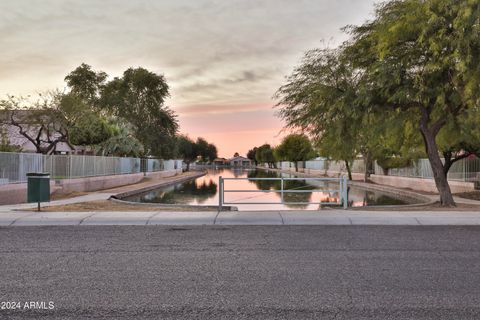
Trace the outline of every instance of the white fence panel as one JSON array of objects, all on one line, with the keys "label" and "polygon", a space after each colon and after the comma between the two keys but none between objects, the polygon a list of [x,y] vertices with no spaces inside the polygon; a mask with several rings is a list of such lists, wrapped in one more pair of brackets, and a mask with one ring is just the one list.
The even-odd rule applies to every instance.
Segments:
[{"label": "white fence panel", "polygon": [[[472,157],[460,160],[454,163],[450,169],[448,175],[448,179],[454,181],[478,181],[480,178],[480,158]],[[396,176],[418,178],[433,179],[433,174],[430,163],[428,159],[420,159],[413,162],[411,166],[400,168],[394,168],[388,169],[387,174],[392,176]],[[375,162],[375,174],[380,175],[384,175],[385,173],[383,169]]]},{"label": "white fence panel", "polygon": [[21,182],[26,182],[26,173],[31,172],[42,172],[44,167],[42,155],[38,154],[28,154],[14,153],[0,152],[0,184],[14,183]]},{"label": "white fence panel", "polygon": [[[26,174],[30,172],[48,172],[55,179],[66,179],[109,175],[139,173],[143,170],[150,172],[157,171],[181,169],[183,164],[182,160],[143,159],[138,158],[118,157],[89,156],[81,155],[49,155],[22,153],[18,153],[0,152],[0,184],[4,184],[26,182]],[[146,161],[144,167],[141,166],[142,161]]]}]

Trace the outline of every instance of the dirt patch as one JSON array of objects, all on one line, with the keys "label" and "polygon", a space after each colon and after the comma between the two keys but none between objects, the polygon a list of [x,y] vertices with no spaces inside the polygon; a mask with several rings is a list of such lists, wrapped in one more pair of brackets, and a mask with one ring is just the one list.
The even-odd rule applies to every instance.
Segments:
[{"label": "dirt patch", "polygon": [[445,211],[480,211],[480,205],[472,204],[457,203],[456,207],[442,207],[439,202],[430,205],[418,206],[392,207],[388,208],[384,207],[380,207],[376,208],[372,206],[373,207],[363,208],[359,207],[355,210],[379,211],[440,211],[438,212]]},{"label": "dirt patch", "polygon": [[[198,211],[217,211],[210,209],[205,208],[169,207],[163,207],[157,206],[124,204],[108,200],[100,200],[96,201],[85,202],[65,205],[52,206],[48,206],[42,207],[42,211],[49,212],[81,212],[104,211],[123,211],[121,212],[130,211]],[[36,211],[36,209],[31,209],[29,210],[21,210],[24,211]]]},{"label": "dirt patch", "polygon": [[458,193],[454,195],[456,196],[467,199],[480,201],[480,191],[471,191],[473,192],[470,192]]},{"label": "dirt patch", "polygon": [[51,195],[51,199],[52,201],[56,200],[60,200],[83,196],[91,193],[87,192],[72,192],[70,193],[65,194],[59,193],[54,193]]}]

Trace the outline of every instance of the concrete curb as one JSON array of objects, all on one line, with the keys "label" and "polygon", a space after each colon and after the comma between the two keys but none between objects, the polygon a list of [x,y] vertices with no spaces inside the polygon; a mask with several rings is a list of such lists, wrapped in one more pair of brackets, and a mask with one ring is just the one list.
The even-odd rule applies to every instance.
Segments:
[{"label": "concrete curb", "polygon": [[359,225],[431,226],[443,225],[454,226],[480,226],[480,212],[469,211],[459,212],[452,211],[432,212],[417,211],[413,212],[398,211],[386,212],[329,210],[325,211],[227,211],[217,212],[213,211],[165,212],[147,212],[143,211],[129,212],[118,212],[114,211],[98,212],[16,212],[0,213],[0,226],[7,227],[25,226],[96,225],[207,225],[340,225],[344,226]]},{"label": "concrete curb", "polygon": [[[144,206],[153,207],[158,207],[160,211],[163,207],[164,209],[173,208],[183,209],[187,210],[192,209],[197,209],[200,211],[204,210],[205,211],[218,211],[218,206],[210,205],[194,205],[172,204],[167,204],[155,203],[151,202],[149,203],[145,202],[125,201],[127,200],[118,199],[114,197],[110,197],[109,200],[121,204],[126,204],[141,207],[146,207]],[[222,211],[238,211],[238,208],[233,206],[222,206]]]},{"label": "concrete curb", "polygon": [[160,182],[157,184],[141,188],[131,190],[113,195],[112,198],[115,198],[119,200],[126,197],[150,191],[156,189],[160,187],[165,187],[190,180],[206,175],[207,171],[202,171],[197,174],[186,177],[176,180],[165,182]]}]

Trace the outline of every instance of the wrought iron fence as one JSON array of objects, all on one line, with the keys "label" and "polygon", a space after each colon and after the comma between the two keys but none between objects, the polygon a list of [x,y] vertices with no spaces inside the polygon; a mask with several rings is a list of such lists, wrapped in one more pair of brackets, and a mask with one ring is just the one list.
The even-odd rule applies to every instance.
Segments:
[{"label": "wrought iron fence", "polygon": [[[374,166],[374,174],[379,175],[385,175],[418,178],[433,179],[433,173],[428,159],[419,159],[410,166],[402,168],[395,168],[389,169],[386,173],[375,161]],[[450,169],[448,175],[448,179],[454,181],[463,181],[467,182],[480,181],[480,159],[476,157],[471,157],[460,160],[454,163]],[[319,171],[326,174],[327,171],[345,174],[347,171],[345,163],[341,161],[321,160],[310,160],[303,162],[298,162],[299,171],[308,173],[312,171]],[[352,173],[365,173],[365,163],[363,159],[356,159],[351,165],[351,169]],[[295,167],[294,162],[277,162],[277,167],[281,169],[293,171]]]},{"label": "wrought iron fence", "polygon": [[[433,179],[433,174],[430,163],[428,159],[420,159],[413,162],[411,166],[400,168],[395,168],[389,169],[386,173],[375,161],[375,174],[380,175],[385,175],[385,173],[392,176],[396,176],[418,178]],[[471,158],[465,158],[454,163],[450,169],[448,175],[448,179],[454,181],[480,181],[480,159],[475,157]]]},{"label": "wrought iron fence", "polygon": [[180,169],[182,168],[182,160],[145,159],[128,157],[111,157],[79,155],[49,155],[22,153],[16,153],[0,152],[0,184],[19,183],[26,182],[26,173],[31,172],[49,172],[53,179],[66,179],[99,176],[161,171]]}]

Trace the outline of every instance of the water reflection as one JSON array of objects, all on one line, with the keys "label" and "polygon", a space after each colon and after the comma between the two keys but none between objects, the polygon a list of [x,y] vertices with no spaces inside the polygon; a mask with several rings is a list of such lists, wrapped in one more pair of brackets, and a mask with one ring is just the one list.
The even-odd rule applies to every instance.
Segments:
[{"label": "water reflection", "polygon": [[[300,209],[319,210],[319,205],[310,202],[336,203],[340,205],[340,196],[336,190],[339,183],[326,181],[284,180],[284,190],[315,190],[314,192],[296,193],[284,192],[283,197],[285,204],[281,204],[281,192],[257,192],[225,193],[225,201],[241,210],[269,210]],[[128,201],[151,202],[171,204],[208,205],[218,205],[218,185],[219,177],[228,178],[277,178],[281,176],[286,178],[292,177],[288,174],[280,174],[274,171],[258,170],[248,170],[240,168],[230,169],[223,168],[216,170],[209,170],[207,175],[198,178],[193,181],[184,182],[170,187],[157,189],[143,194],[127,198]],[[349,206],[382,205],[405,204],[403,200],[398,200],[380,192],[367,191],[357,187],[353,186],[348,188]],[[281,191],[281,181],[265,180],[224,180],[224,190],[270,190]],[[299,205],[293,202],[309,203]],[[252,203],[269,203],[267,204],[243,204]]]},{"label": "water reflection", "polygon": [[196,179],[196,180],[184,182],[183,183],[168,187],[159,189],[135,196],[129,197],[128,201],[147,202],[173,204],[206,204],[207,200],[216,196],[218,189],[218,185],[213,179]]}]

